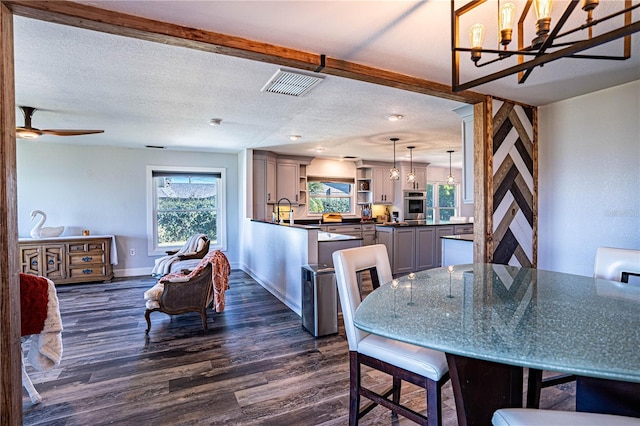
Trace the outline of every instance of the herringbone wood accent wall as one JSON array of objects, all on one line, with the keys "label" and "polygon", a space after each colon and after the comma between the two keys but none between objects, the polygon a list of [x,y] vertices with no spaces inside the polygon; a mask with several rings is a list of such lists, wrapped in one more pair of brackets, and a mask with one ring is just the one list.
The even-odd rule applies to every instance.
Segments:
[{"label": "herringbone wood accent wall", "polygon": [[516,265],[531,267],[536,265],[536,242],[537,218],[535,196],[537,173],[537,160],[535,139],[534,116],[534,107],[525,107],[511,103],[494,100],[493,105],[493,206],[493,248],[492,259],[493,263]]}]

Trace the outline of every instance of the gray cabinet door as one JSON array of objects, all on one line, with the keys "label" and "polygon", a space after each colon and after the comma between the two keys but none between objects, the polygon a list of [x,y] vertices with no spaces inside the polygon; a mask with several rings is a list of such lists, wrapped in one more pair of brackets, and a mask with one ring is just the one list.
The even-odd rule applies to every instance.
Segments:
[{"label": "gray cabinet door", "polygon": [[376,233],[376,244],[382,244],[386,246],[387,251],[392,272],[394,271],[394,261],[393,263],[394,255],[394,246],[393,242],[394,238],[393,228],[377,228]]},{"label": "gray cabinet door", "polygon": [[403,274],[415,271],[415,227],[408,227],[406,228],[395,228],[394,249],[394,265],[393,274]]},{"label": "gray cabinet door", "polygon": [[437,265],[435,246],[436,240],[436,237],[435,227],[416,227],[415,247],[416,261],[416,271],[433,268]]}]

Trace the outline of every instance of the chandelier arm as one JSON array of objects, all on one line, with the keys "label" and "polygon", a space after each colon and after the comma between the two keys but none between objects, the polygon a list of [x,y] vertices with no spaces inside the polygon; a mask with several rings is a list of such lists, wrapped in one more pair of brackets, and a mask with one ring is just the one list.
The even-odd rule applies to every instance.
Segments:
[{"label": "chandelier arm", "polygon": [[640,7],[640,3],[637,4],[619,11],[613,13],[607,16],[594,20],[589,23],[586,23],[581,26],[560,34],[555,37],[560,38],[571,34],[575,32],[589,28],[613,18],[626,13],[630,12],[639,7]]},{"label": "chandelier arm", "polygon": [[542,55],[528,61],[485,76],[462,84],[457,84],[452,87],[453,92],[459,92],[483,84],[550,62],[600,45],[632,34],[640,31],[640,21],[638,21],[595,37],[591,39],[580,42],[566,48]]},{"label": "chandelier arm", "polygon": [[[558,22],[551,32],[545,40],[539,50],[537,57],[544,55],[547,49],[552,46],[553,42],[564,25],[569,18],[575,8],[578,4],[579,0],[571,0]],[[533,70],[533,68],[528,68],[518,82],[519,84],[523,84],[526,81]]]}]

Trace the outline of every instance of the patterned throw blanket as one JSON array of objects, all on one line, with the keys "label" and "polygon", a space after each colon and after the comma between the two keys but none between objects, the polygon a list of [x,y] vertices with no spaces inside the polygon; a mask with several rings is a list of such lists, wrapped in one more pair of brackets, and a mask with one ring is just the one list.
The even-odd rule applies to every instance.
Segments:
[{"label": "patterned throw blanket", "polygon": [[58,365],[61,359],[63,350],[61,333],[63,328],[55,286],[51,280],[43,277],[20,273],[21,295],[21,336],[29,336],[30,348],[27,357],[32,366],[38,370],[50,369]]},{"label": "patterned throw blanket", "polygon": [[160,295],[164,289],[164,282],[185,282],[202,271],[210,262],[212,265],[213,298],[215,312],[223,312],[225,305],[225,291],[229,289],[229,285],[230,265],[226,256],[219,250],[207,253],[196,268],[187,275],[177,272],[166,275],[159,280],[158,284],[151,289],[145,292],[145,300],[153,300],[153,295],[147,293],[153,290],[159,293],[155,300],[158,300]]},{"label": "patterned throw blanket", "polygon": [[194,254],[198,251],[203,248],[204,242],[205,234],[196,234],[191,237],[180,249],[177,253],[156,259],[152,272],[152,276],[162,276],[168,274],[173,263],[179,261],[179,255],[187,255]]}]

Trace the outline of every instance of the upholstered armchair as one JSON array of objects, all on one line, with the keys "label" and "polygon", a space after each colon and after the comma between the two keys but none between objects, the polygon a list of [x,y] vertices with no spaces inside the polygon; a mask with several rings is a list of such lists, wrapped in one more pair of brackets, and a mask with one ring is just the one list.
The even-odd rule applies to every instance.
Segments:
[{"label": "upholstered armchair", "polygon": [[204,330],[207,331],[207,316],[206,311],[209,306],[218,313],[223,312],[225,304],[224,293],[229,287],[228,280],[230,268],[227,258],[221,251],[217,250],[207,254],[200,262],[196,268],[188,274],[174,273],[165,276],[158,281],[155,286],[145,292],[144,297],[146,304],[145,318],[147,323],[146,333],[148,334],[151,328],[150,313],[158,311],[171,315],[181,314],[188,312],[196,312],[200,313]]}]

